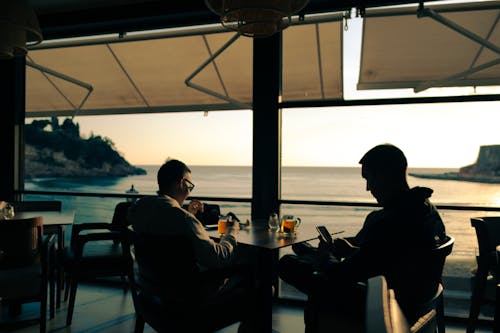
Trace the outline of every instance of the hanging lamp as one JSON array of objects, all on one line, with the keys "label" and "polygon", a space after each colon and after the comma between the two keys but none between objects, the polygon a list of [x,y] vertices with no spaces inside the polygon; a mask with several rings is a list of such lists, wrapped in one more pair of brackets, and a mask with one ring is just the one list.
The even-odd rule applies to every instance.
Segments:
[{"label": "hanging lamp", "polygon": [[28,46],[39,44],[43,39],[41,31],[36,14],[27,1],[23,0],[0,0],[0,59],[8,59],[17,56],[26,55]]},{"label": "hanging lamp", "polygon": [[227,28],[241,33],[242,35],[252,37],[267,37],[288,27],[291,22],[291,16],[297,13],[305,7],[309,0],[205,0],[207,7],[215,13],[220,16],[220,20],[223,26]]}]

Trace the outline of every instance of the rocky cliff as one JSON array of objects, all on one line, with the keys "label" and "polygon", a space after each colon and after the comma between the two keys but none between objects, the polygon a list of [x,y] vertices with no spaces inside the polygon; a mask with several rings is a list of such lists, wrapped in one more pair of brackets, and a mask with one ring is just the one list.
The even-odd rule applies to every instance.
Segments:
[{"label": "rocky cliff", "polygon": [[[53,151],[49,148],[38,149],[30,145],[26,145],[25,152],[25,178],[55,177],[83,177],[90,176],[95,177],[114,176],[118,177],[146,173],[143,169],[135,167],[127,163],[118,163],[112,164],[108,162],[104,162],[100,167],[89,167],[81,161],[68,159],[62,152]],[[41,156],[45,157],[42,159],[38,158]]]},{"label": "rocky cliff", "polygon": [[460,168],[458,172],[449,172],[442,174],[422,174],[410,173],[411,176],[422,178],[467,181],[487,183],[500,183],[500,145],[486,145],[480,147],[479,153],[476,162],[473,164]]},{"label": "rocky cliff", "polygon": [[78,124],[74,124],[70,118],[65,120],[60,126],[56,117],[51,120],[35,121],[25,126],[26,139],[25,152],[25,178],[50,177],[83,177],[90,176],[94,177],[119,176],[125,176],[139,174],[146,174],[146,170],[131,165],[115,148],[113,143],[110,139],[92,135],[87,139],[80,137]]},{"label": "rocky cliff", "polygon": [[477,160],[474,164],[460,168],[459,175],[465,177],[475,177],[479,176],[486,177],[500,177],[500,145],[490,145],[486,146],[481,146]]}]

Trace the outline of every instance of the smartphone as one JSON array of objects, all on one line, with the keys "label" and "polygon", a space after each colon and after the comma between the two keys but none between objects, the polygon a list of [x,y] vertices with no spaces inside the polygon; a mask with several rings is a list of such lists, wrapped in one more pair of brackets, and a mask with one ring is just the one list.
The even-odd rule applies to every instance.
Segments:
[{"label": "smartphone", "polygon": [[332,243],[333,241],[333,239],[330,233],[325,226],[316,226],[316,230],[317,230],[322,240],[327,243]]}]

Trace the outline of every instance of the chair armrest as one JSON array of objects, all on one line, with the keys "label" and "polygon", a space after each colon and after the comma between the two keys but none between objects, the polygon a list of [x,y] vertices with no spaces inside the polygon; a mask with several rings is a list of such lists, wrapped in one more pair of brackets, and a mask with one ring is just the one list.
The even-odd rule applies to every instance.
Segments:
[{"label": "chair armrest", "polygon": [[82,256],[84,247],[86,243],[97,241],[115,241],[117,244],[122,242],[127,243],[125,239],[125,234],[120,231],[107,231],[105,232],[97,232],[85,234],[79,234],[72,238],[72,249],[75,256],[80,257]]},{"label": "chair armrest", "polygon": [[419,318],[416,323],[415,323],[411,326],[410,331],[412,333],[434,333],[436,329],[437,323],[436,316],[436,312],[435,310],[431,310],[426,314]]},{"label": "chair armrest", "polygon": [[101,222],[97,222],[95,223],[87,223],[75,224],[72,226],[73,230],[77,231],[78,232],[86,230],[102,230],[100,229],[109,230],[115,230],[119,228],[115,225],[110,224],[112,223]]},{"label": "chair armrest", "polygon": [[78,243],[83,245],[84,244],[91,241],[95,241],[116,240],[120,240],[123,238],[123,234],[117,231],[109,231],[107,232],[99,232],[84,234],[82,235],[78,235],[77,239],[76,239]]},{"label": "chair armrest", "polygon": [[[89,241],[98,240],[115,240],[115,244],[119,240],[119,234],[124,234],[126,229],[124,227],[113,225],[110,223],[98,222],[96,223],[88,223],[76,224],[72,226],[71,242],[73,247],[79,243],[84,243]],[[88,236],[93,234],[97,236]],[[123,239],[123,235],[120,237]],[[101,231],[105,230],[105,232]]]}]

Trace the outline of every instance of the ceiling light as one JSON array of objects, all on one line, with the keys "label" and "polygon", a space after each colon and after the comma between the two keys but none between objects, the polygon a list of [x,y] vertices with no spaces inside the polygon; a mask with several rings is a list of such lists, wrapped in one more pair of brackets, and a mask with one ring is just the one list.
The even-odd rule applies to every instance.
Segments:
[{"label": "ceiling light", "polygon": [[0,59],[7,59],[16,56],[21,56],[27,54],[27,46],[39,44],[43,38],[35,12],[27,2],[22,0],[2,0],[0,3]]},{"label": "ceiling light", "polygon": [[297,13],[305,7],[309,0],[205,0],[207,7],[218,15],[223,26],[230,29],[241,33],[242,35],[252,37],[267,37],[288,27],[291,22],[291,16]]}]

